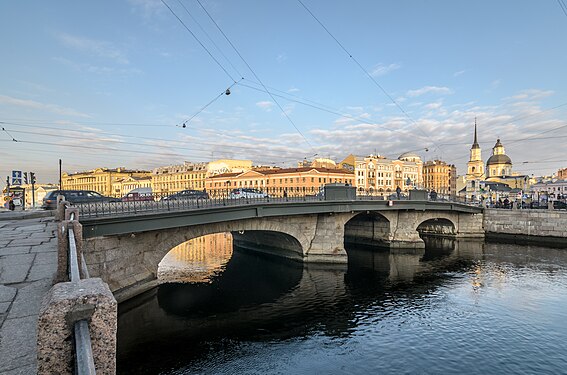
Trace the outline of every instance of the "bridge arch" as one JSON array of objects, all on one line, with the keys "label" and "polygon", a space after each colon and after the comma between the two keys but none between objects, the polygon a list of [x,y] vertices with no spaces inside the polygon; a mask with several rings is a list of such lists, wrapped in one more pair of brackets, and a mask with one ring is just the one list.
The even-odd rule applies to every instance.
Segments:
[{"label": "bridge arch", "polygon": [[427,219],[418,224],[416,229],[421,236],[427,235],[440,236],[456,236],[458,228],[454,221],[448,218],[444,217],[436,217]]},{"label": "bridge arch", "polygon": [[387,245],[390,238],[391,226],[390,220],[382,214],[375,211],[366,211],[354,215],[345,223],[344,230],[344,238],[345,244],[359,244],[385,246]]}]

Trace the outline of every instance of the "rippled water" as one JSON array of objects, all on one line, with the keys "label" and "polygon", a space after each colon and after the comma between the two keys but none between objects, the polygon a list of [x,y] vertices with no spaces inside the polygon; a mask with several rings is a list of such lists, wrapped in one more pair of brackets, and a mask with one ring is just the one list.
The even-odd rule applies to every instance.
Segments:
[{"label": "rippled water", "polygon": [[247,253],[235,248],[230,258],[224,261],[219,273],[217,260],[210,262],[217,268],[206,281],[182,284],[165,284],[120,306],[118,341],[118,366],[120,374],[356,374],[381,373],[515,373],[550,374],[567,373],[567,250],[491,243],[430,240],[425,252],[391,253],[360,248],[348,249],[349,267],[303,267],[297,263]]}]

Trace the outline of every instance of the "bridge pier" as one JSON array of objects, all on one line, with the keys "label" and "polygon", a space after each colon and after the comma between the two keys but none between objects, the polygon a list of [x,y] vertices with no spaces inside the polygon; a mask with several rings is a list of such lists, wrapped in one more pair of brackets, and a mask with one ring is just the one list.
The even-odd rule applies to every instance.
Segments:
[{"label": "bridge pier", "polygon": [[348,260],[346,251],[344,247],[344,233],[345,222],[353,215],[347,214],[332,214],[321,214],[317,215],[316,224],[312,239],[309,244],[304,254],[303,262],[308,263],[327,263],[346,264]]}]

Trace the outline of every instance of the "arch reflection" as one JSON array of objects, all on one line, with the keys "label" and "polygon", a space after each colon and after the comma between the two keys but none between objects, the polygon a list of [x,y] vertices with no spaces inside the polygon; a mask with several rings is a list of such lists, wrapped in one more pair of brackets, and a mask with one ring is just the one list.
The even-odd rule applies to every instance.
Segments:
[{"label": "arch reflection", "polygon": [[217,233],[190,240],[175,247],[163,258],[158,267],[158,284],[173,283],[191,283],[210,282],[211,278],[223,271],[224,268],[233,255],[233,239],[231,233]]}]

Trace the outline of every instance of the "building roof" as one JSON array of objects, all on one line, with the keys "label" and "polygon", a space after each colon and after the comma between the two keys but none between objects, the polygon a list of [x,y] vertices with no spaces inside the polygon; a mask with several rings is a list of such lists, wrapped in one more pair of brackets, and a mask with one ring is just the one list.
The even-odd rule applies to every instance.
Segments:
[{"label": "building roof", "polygon": [[406,152],[402,154],[397,158],[401,160],[403,159],[410,158],[417,158],[421,159],[422,158],[418,155],[412,152]]},{"label": "building roof", "polygon": [[[301,167],[299,168],[292,168],[278,169],[255,171],[259,174],[264,175],[274,175],[296,173],[303,173],[315,170],[320,173],[330,173],[353,174],[353,172],[345,169],[336,168],[310,167]],[[209,177],[211,178],[219,178],[234,177],[248,172],[247,170],[246,172],[232,173],[227,173]]]},{"label": "building roof", "polygon": [[477,129],[476,116],[475,119],[474,136],[474,141],[472,147],[473,149],[477,149],[480,148],[480,147],[477,141]]},{"label": "building roof", "polygon": [[491,191],[509,192],[511,189],[508,185],[503,183],[490,181],[483,181],[484,186],[486,187]]},{"label": "building roof", "polygon": [[498,154],[496,155],[492,155],[487,161],[487,166],[491,165],[502,164],[508,164],[512,165],[512,162],[510,158],[506,155],[502,154]]}]

